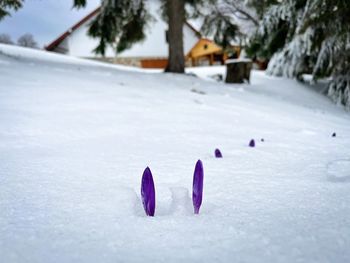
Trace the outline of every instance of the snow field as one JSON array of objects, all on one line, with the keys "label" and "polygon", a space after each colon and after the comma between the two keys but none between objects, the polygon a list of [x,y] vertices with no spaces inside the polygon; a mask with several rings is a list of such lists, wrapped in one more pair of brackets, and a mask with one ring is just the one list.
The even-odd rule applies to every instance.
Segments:
[{"label": "snow field", "polygon": [[[261,72],[253,72],[251,85],[227,85],[194,77],[128,70],[97,64],[67,57],[62,58],[41,52],[35,53],[19,48],[13,50],[0,44],[0,231],[0,254],[3,262],[180,262],[346,262],[350,260],[350,196],[348,180],[349,176],[350,116],[340,108],[335,107],[327,98],[290,80],[267,77]],[[145,216],[140,198],[140,185],[142,173],[146,166],[151,167],[156,189],[156,212],[154,218]],[[193,215],[191,196],[194,165],[199,158],[204,162],[204,190],[203,201],[199,216]],[[219,148],[224,156],[221,160],[214,157],[214,148]],[[208,75],[205,71],[224,71],[219,67],[201,70],[203,75]],[[256,143],[255,149],[247,146],[253,137]],[[189,69],[192,73],[201,69]],[[330,137],[334,131],[338,137]]]}]

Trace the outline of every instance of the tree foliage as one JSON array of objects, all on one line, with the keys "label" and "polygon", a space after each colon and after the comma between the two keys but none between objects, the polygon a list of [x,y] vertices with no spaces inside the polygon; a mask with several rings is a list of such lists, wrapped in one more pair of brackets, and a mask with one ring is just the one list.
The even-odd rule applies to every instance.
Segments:
[{"label": "tree foliage", "polygon": [[0,3],[0,20],[1,20],[6,16],[10,15],[10,12],[11,10],[16,11],[20,8],[22,7],[24,0],[1,0]]},{"label": "tree foliage", "polygon": [[245,5],[250,8],[252,8],[255,12],[257,16],[256,17],[257,22],[259,23],[259,19],[260,21],[264,16],[266,12],[271,5],[278,3],[282,1],[274,0],[237,0],[241,2],[244,1]]},{"label": "tree foliage", "polygon": [[259,23],[259,10],[273,0],[208,0],[209,4],[204,6],[202,10],[201,15],[203,18],[202,32],[206,35],[213,37],[214,41],[225,48],[233,42],[242,42],[248,37],[249,33],[242,25],[244,24],[249,28],[256,28]]},{"label": "tree foliage", "polygon": [[[91,25],[89,29],[89,33],[92,37],[99,38],[99,44],[95,50],[96,53],[104,55],[107,47],[109,45],[113,46],[117,53],[129,48],[133,44],[142,40],[145,38],[145,27],[150,17],[145,7],[145,0],[117,0],[119,1],[111,0],[102,0],[101,11]],[[74,6],[79,8],[86,6],[86,0],[74,0]]]},{"label": "tree foliage", "polygon": [[251,43],[250,50],[250,54],[269,60],[268,73],[275,75],[300,78],[303,73],[312,73],[314,80],[323,77],[331,76],[332,78],[329,89],[329,95],[340,104],[344,104],[350,109],[350,25],[350,2],[347,0],[287,0],[272,4],[265,12],[261,21],[261,25]]},{"label": "tree foliage", "polygon": [[225,12],[217,6],[214,6],[209,13],[204,16],[203,24],[200,30],[206,35],[212,36],[214,41],[218,44],[225,48],[229,47],[232,42],[242,35],[239,27],[233,17]]}]

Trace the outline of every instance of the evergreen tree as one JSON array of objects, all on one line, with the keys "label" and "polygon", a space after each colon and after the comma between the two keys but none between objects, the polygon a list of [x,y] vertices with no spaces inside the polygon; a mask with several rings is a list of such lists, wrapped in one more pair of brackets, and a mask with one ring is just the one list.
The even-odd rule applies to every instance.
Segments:
[{"label": "evergreen tree", "polygon": [[[102,0],[101,11],[96,19],[92,23],[88,33],[92,36],[100,39],[99,44],[95,50],[98,53],[104,55],[107,45],[115,46],[116,52],[120,52],[131,47],[131,45],[144,39],[145,37],[145,29],[151,17],[146,8],[146,0]],[[168,34],[169,44],[169,60],[166,71],[178,73],[183,73],[185,64],[183,46],[183,27],[187,13],[185,7],[186,4],[191,6],[192,10],[196,10],[196,6],[202,2],[202,0],[160,0],[162,3],[163,14],[169,26]],[[86,6],[86,0],[74,0],[74,6],[78,8]]]},{"label": "evergreen tree", "polygon": [[[102,0],[101,11],[91,25],[89,29],[89,34],[92,36],[100,39],[99,45],[95,49],[96,53],[104,55],[107,45],[113,46],[117,52],[122,52],[136,42],[143,40],[146,37],[144,33],[146,24],[149,18],[149,15],[146,9],[144,0]],[[86,0],[74,0],[74,6],[79,8],[86,6]]]},{"label": "evergreen tree", "polygon": [[319,78],[331,76],[332,79],[329,85],[328,94],[335,102],[345,105],[350,110],[350,15],[350,2],[347,0],[286,0],[286,1],[275,3],[269,6],[262,19],[260,28],[252,41],[250,52],[256,55],[270,60],[267,72],[273,75],[300,78],[303,73],[312,73],[315,81]]},{"label": "evergreen tree", "polygon": [[12,10],[16,11],[20,8],[21,8],[24,1],[25,0],[1,0],[0,3],[0,20],[1,20],[6,16],[10,15],[10,11]]}]

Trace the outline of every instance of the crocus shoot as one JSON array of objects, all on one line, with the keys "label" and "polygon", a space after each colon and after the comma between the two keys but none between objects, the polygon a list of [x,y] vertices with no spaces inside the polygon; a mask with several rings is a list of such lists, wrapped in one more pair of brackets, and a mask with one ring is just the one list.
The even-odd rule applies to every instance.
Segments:
[{"label": "crocus shoot", "polygon": [[154,216],[155,212],[155,190],[153,178],[151,171],[149,167],[147,167],[144,171],[142,178],[141,187],[141,196],[144,209],[147,216]]},{"label": "crocus shoot", "polygon": [[218,158],[222,158],[223,157],[221,151],[219,149],[215,149],[215,157]]},{"label": "crocus shoot", "polygon": [[203,170],[203,165],[201,160],[198,160],[195,167],[193,181],[193,190],[192,199],[194,208],[194,212],[195,214],[199,214],[200,207],[202,203],[203,187],[203,179],[204,175]]},{"label": "crocus shoot", "polygon": [[255,141],[253,138],[249,143],[249,147],[255,147]]}]

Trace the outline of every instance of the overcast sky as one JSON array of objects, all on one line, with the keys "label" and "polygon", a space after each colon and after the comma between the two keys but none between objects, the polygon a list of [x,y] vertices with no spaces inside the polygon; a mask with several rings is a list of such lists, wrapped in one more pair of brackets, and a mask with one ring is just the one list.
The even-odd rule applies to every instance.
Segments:
[{"label": "overcast sky", "polygon": [[20,35],[27,33],[33,34],[40,47],[48,44],[66,30],[73,25],[98,6],[101,0],[87,0],[88,4],[84,9],[77,10],[72,8],[73,0],[25,0],[23,7],[18,11],[0,22],[0,34],[3,33],[9,34],[15,43]]}]

